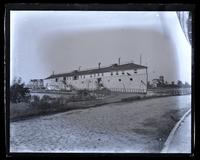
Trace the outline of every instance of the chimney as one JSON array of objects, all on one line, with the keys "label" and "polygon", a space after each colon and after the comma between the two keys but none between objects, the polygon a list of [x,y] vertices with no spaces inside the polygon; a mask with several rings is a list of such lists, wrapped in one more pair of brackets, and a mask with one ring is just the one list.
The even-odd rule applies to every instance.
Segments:
[{"label": "chimney", "polygon": [[52,71],[52,75],[54,75],[54,71]]},{"label": "chimney", "polygon": [[98,69],[100,69],[101,62],[99,62],[98,65]]},{"label": "chimney", "polygon": [[120,65],[120,58],[118,58],[118,65]]}]

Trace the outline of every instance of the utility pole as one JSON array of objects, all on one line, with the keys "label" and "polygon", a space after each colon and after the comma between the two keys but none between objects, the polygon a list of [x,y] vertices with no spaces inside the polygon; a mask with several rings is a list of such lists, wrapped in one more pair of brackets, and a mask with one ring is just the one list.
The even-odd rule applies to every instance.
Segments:
[{"label": "utility pole", "polygon": [[101,62],[99,62],[98,65],[98,69],[100,69]]},{"label": "utility pole", "polygon": [[142,65],[142,55],[140,53],[140,65]]}]

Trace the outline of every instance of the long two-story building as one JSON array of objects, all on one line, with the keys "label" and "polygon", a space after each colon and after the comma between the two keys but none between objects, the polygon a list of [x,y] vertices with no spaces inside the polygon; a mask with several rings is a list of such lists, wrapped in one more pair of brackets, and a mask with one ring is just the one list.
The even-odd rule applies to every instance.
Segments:
[{"label": "long two-story building", "polygon": [[145,93],[147,92],[147,88],[148,76],[147,67],[145,66],[140,65],[132,63],[128,63],[124,64],[114,64],[107,67],[100,67],[100,63],[98,68],[93,69],[81,70],[75,70],[71,72],[67,73],[59,74],[53,74],[48,77],[44,80],[44,87],[49,90],[63,90],[74,89],[81,90],[85,89],[90,90],[94,90],[104,88],[108,89],[112,91],[121,92],[126,92]]}]

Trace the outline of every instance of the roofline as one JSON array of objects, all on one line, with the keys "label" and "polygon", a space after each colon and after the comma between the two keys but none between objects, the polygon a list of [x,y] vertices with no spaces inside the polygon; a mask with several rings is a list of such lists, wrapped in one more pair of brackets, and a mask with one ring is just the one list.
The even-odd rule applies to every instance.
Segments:
[{"label": "roofline", "polygon": [[[49,79],[58,77],[67,76],[65,77],[69,76],[68,77],[76,75],[86,75],[93,74],[95,73],[91,73],[89,72],[103,73],[115,71],[118,71],[131,70],[131,68],[130,69],[122,68],[116,68],[118,67],[128,65],[135,65],[135,67],[132,67],[132,69],[138,69],[138,70],[142,69],[146,69],[149,67],[145,66],[144,66],[132,63],[128,63],[126,64],[125,64],[114,66],[115,64],[108,67],[104,67],[92,69],[77,71],[79,70],[75,70],[71,72],[65,73],[54,74],[49,76],[50,77],[48,77],[44,79]],[[97,71],[102,70],[99,72]],[[88,73],[83,73],[86,72]]]}]

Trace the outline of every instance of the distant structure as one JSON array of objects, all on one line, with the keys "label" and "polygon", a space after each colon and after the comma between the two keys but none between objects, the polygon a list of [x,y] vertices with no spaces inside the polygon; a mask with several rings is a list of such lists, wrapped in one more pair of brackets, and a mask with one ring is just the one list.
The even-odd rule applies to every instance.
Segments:
[{"label": "distant structure", "polygon": [[44,84],[43,79],[31,79],[27,85],[28,88],[31,89],[43,89],[44,88]]},{"label": "distant structure", "polygon": [[117,92],[125,92],[146,93],[147,91],[147,86],[148,78],[147,67],[145,66],[140,65],[132,63],[121,64],[120,59],[119,57],[118,62],[118,63],[111,65],[107,67],[101,67],[101,63],[99,61],[98,66],[98,67],[94,69],[82,70],[75,70],[71,72],[67,73],[59,74],[53,74],[48,77],[44,80],[44,87],[49,90],[68,90],[72,89],[83,90],[83,89],[92,90],[102,89],[104,88]]},{"label": "distant structure", "polygon": [[148,85],[148,89],[164,88],[190,88],[191,86],[190,84],[186,82],[184,83],[180,80],[176,81],[178,82],[176,83],[173,81],[170,83],[164,80],[164,76],[159,76],[159,78],[157,79],[153,79],[151,84],[149,80]]},{"label": "distant structure", "polygon": [[164,80],[164,76],[159,76],[159,79],[153,79],[152,82],[152,87],[154,88],[163,86],[165,81]]}]

